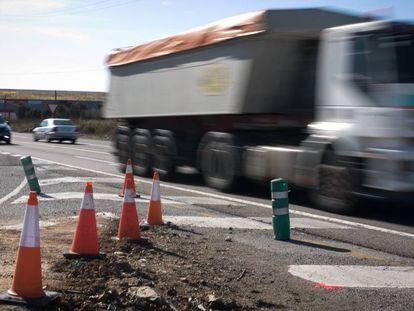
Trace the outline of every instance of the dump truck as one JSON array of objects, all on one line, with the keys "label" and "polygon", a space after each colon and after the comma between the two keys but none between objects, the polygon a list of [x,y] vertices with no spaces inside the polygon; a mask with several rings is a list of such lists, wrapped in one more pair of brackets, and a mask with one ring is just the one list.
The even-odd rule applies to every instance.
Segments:
[{"label": "dump truck", "polygon": [[153,170],[158,170],[162,179],[172,178],[178,166],[192,166],[200,171],[207,185],[223,191],[230,191],[243,179],[266,181],[278,177],[286,179],[290,184],[308,189],[313,202],[322,208],[341,213],[354,211],[361,196],[379,199],[412,198],[414,187],[414,113],[414,50],[414,29],[411,24],[381,20],[323,9],[283,9],[248,13],[223,20],[179,34],[135,46],[113,50],[108,56],[107,61],[110,73],[110,89],[104,108],[104,117],[122,120],[115,136],[115,151],[121,164],[132,158],[134,174],[147,177]]}]

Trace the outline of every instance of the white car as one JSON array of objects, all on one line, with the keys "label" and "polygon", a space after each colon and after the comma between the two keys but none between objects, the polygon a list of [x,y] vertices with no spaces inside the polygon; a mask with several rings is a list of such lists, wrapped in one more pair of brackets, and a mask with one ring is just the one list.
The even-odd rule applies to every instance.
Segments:
[{"label": "white car", "polygon": [[54,119],[50,118],[42,121],[39,126],[33,129],[33,140],[37,141],[41,139],[45,139],[48,143],[54,140],[59,142],[66,141],[71,141],[73,145],[79,136],[76,125],[69,119]]}]

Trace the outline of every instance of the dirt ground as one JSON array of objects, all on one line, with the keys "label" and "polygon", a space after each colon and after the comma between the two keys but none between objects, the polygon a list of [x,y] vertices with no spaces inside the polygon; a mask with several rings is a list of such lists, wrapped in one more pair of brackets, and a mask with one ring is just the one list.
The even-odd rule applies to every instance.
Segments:
[{"label": "dirt ground", "polygon": [[[142,232],[142,240],[138,242],[115,241],[117,221],[98,218],[101,249],[106,255],[103,259],[66,259],[61,255],[68,250],[75,225],[74,221],[66,221],[58,225],[41,228],[43,283],[46,289],[61,292],[61,297],[46,309],[51,310],[234,310],[316,309],[322,300],[327,306],[332,296],[313,288],[306,294],[282,278],[277,277],[277,269],[270,270],[276,264],[257,254],[257,250],[243,248],[231,240],[231,227],[227,236],[207,236],[202,230],[181,228],[171,224],[160,227],[152,227]],[[2,231],[0,261],[2,265],[0,280],[0,291],[7,290],[11,284],[14,266],[14,260],[20,232],[16,230]],[[20,307],[0,305],[1,310],[19,310]],[[319,303],[313,300],[317,294]]]}]

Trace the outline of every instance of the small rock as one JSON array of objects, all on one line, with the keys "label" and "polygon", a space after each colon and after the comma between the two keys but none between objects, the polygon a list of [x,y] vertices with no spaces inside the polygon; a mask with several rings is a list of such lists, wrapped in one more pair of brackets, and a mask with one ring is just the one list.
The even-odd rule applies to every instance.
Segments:
[{"label": "small rock", "polygon": [[217,300],[218,299],[215,295],[211,294],[210,293],[207,297],[207,301],[210,303]]},{"label": "small rock", "polygon": [[148,299],[153,301],[158,299],[160,297],[159,296],[155,291],[154,289],[148,286],[143,286],[139,287],[132,287],[128,289],[128,294],[131,296],[138,298]]},{"label": "small rock", "polygon": [[179,281],[186,283],[188,283],[188,279],[184,277],[183,277],[179,279],[181,280]]},{"label": "small rock", "polygon": [[228,299],[219,298],[212,294],[211,294],[207,296],[207,300],[211,309],[222,310],[232,310],[236,308],[238,308],[237,307],[236,303],[232,300]]},{"label": "small rock", "polygon": [[200,303],[197,307],[199,310],[206,311],[205,307],[201,304]]},{"label": "small rock", "polygon": [[114,255],[119,256],[125,256],[127,255],[123,252],[119,251],[116,251],[115,250]]},{"label": "small rock", "polygon": [[230,242],[232,241],[232,238],[228,236],[225,238],[225,241]]}]

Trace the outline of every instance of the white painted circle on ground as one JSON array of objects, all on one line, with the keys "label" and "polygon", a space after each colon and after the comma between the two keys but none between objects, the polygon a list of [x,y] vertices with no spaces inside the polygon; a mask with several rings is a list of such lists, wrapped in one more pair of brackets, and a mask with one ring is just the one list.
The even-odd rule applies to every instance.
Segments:
[{"label": "white painted circle on ground", "polygon": [[369,288],[414,288],[414,267],[410,266],[368,266],[346,265],[290,265],[289,272],[293,275],[309,281],[329,287],[346,287]]}]

